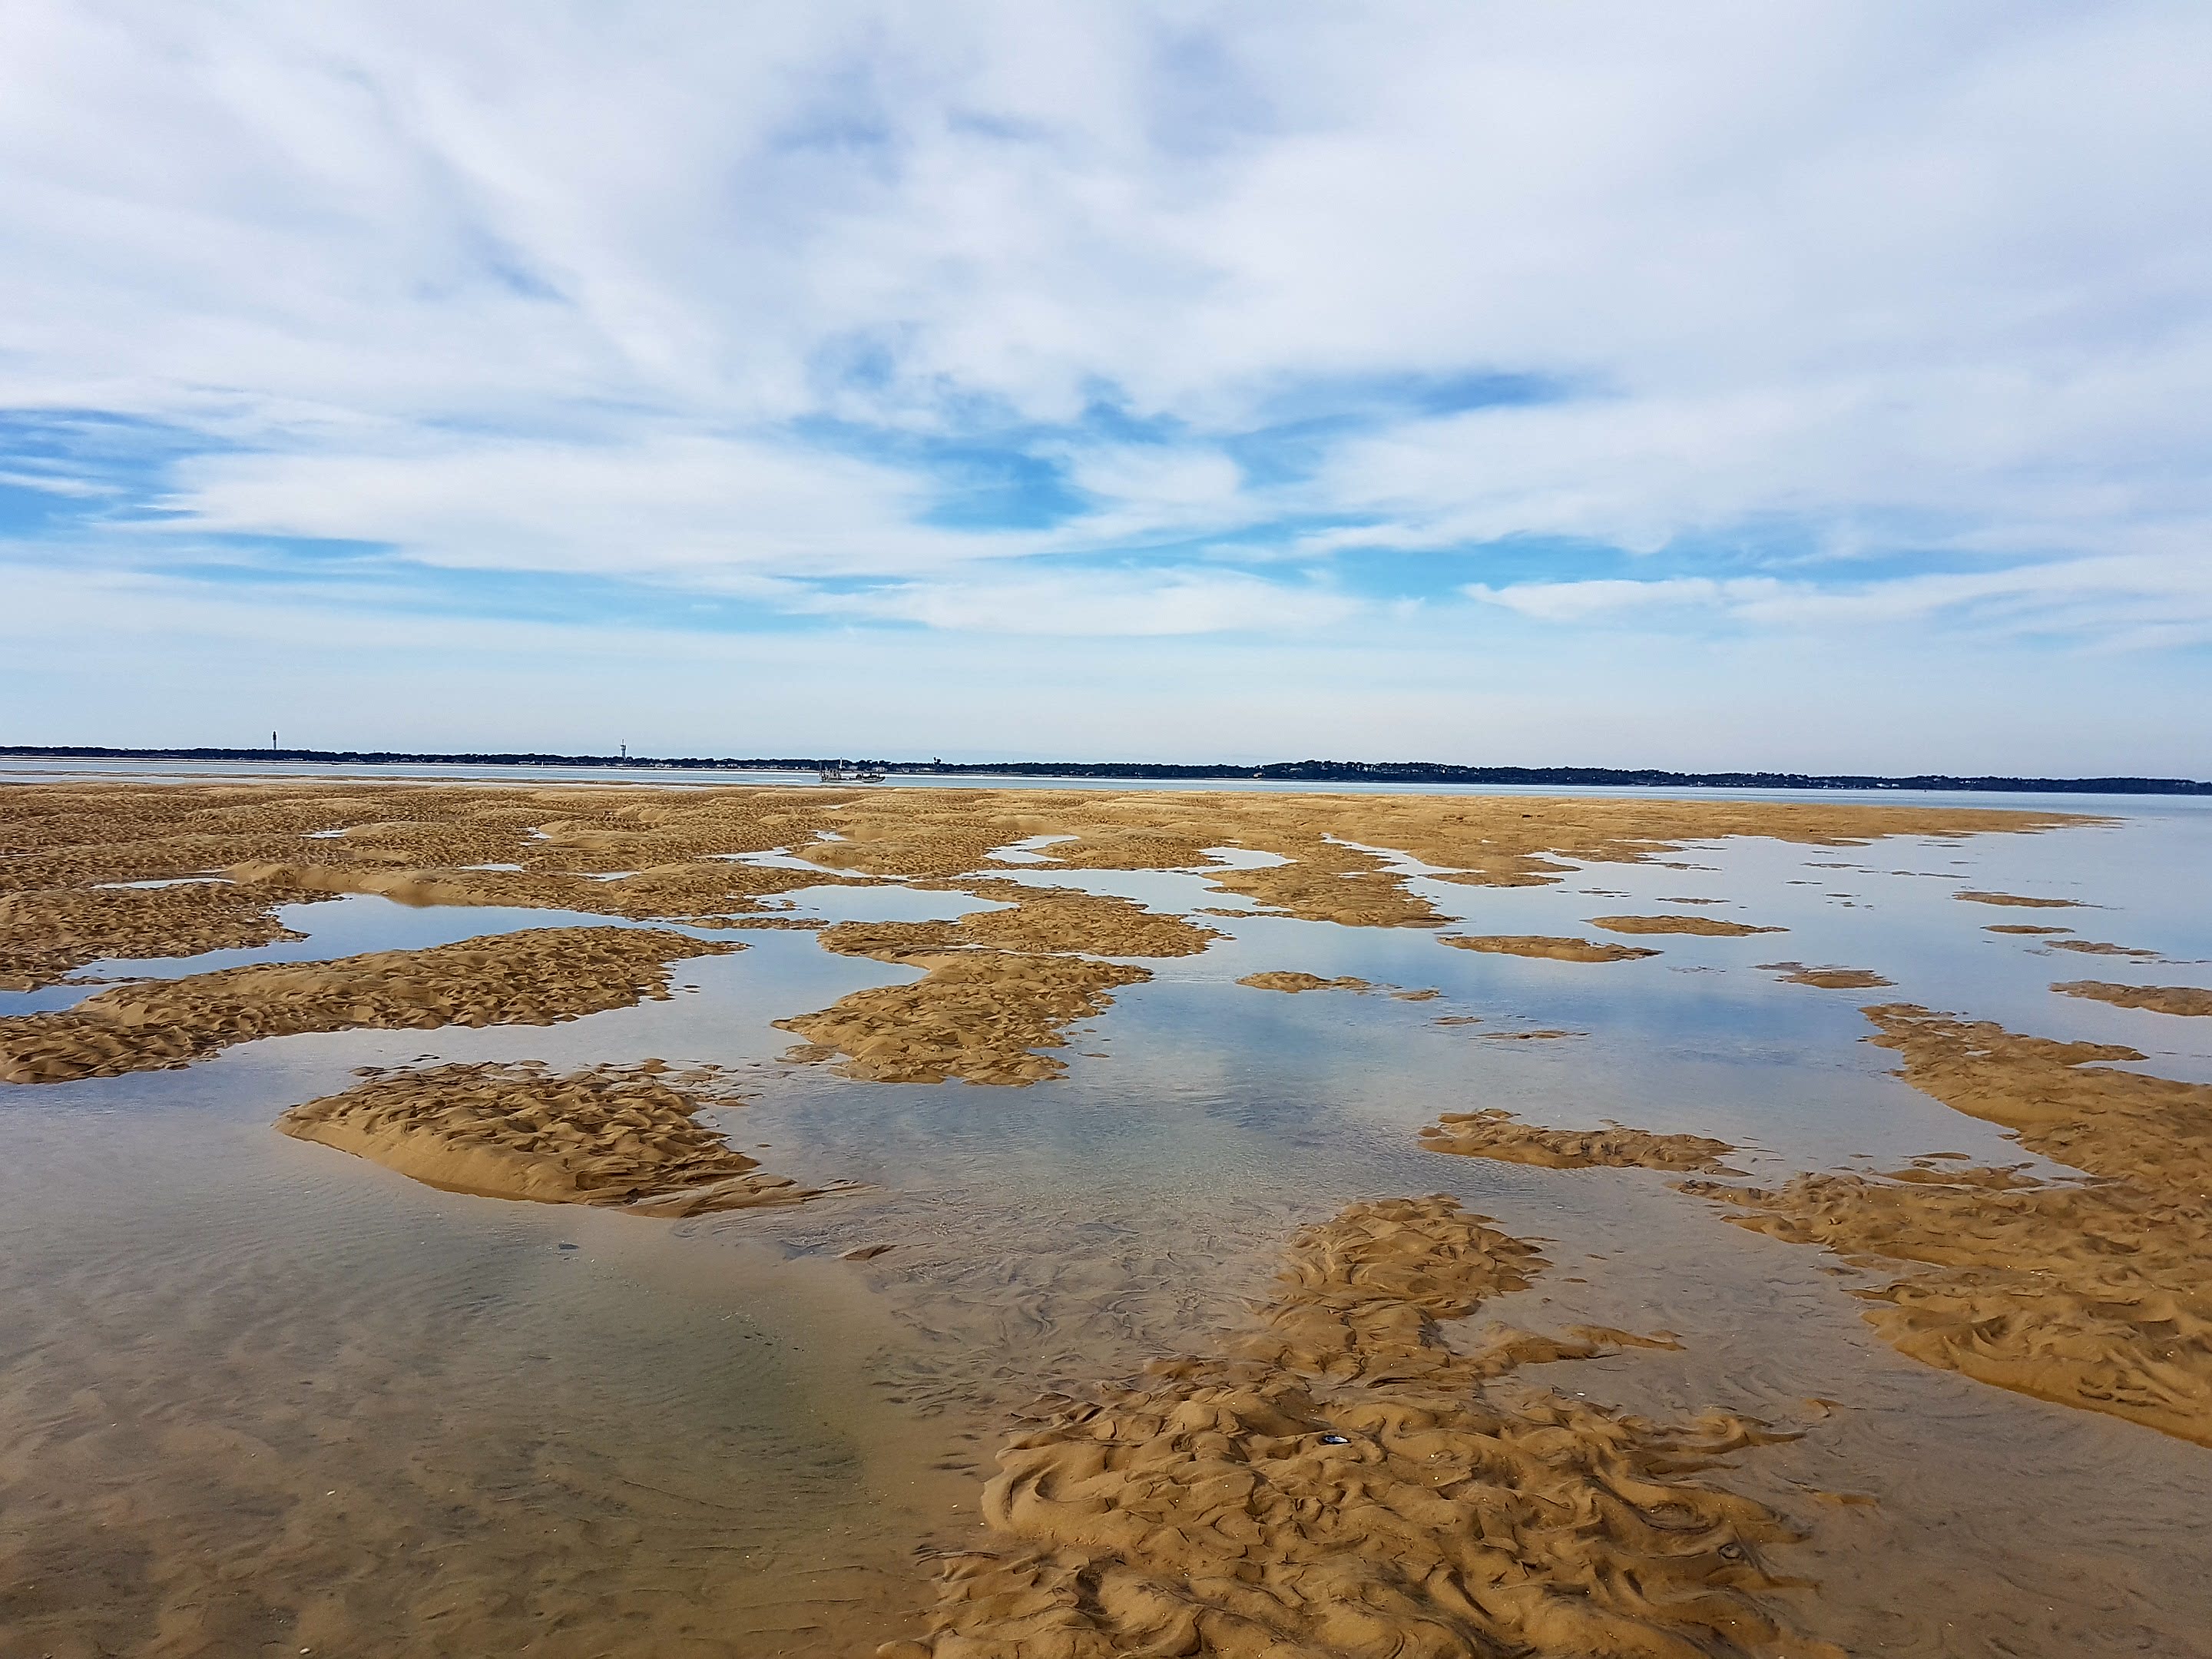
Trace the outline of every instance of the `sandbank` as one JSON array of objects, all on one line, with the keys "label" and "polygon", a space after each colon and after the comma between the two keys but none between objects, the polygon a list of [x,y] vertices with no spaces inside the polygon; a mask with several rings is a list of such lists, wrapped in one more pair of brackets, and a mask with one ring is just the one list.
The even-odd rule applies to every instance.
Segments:
[{"label": "sandbank", "polygon": [[321,963],[252,965],[167,981],[132,982],[111,988],[65,1011],[0,1018],[0,1082],[55,1082],[186,1065],[234,1043],[265,1037],[352,1029],[429,1029],[446,1025],[544,1024],[667,996],[668,963],[744,949],[737,942],[706,941],[667,931],[606,927],[546,929],[483,938],[424,950],[372,952]]},{"label": "sandbank", "polygon": [[1587,1130],[1548,1129],[1521,1122],[1509,1111],[1493,1109],[1440,1115],[1437,1123],[1419,1131],[1424,1150],[1554,1169],[1639,1168],[1677,1171],[1730,1172],[1721,1160],[1736,1149],[1728,1142],[1696,1135],[1656,1133],[1608,1121],[1601,1128]]},{"label": "sandbank", "polygon": [[2118,1006],[2185,1017],[2212,1017],[2212,991],[2199,988],[2162,986],[2132,986],[2106,981],[2076,981],[2052,984],[2051,990],[2060,994],[2095,1000]]},{"label": "sandbank", "polygon": [[1516,935],[1454,935],[1439,938],[1438,943],[1455,948],[1489,954],[1503,954],[1572,963],[1612,963],[1661,955],[1657,950],[1560,936]]},{"label": "sandbank", "polygon": [[719,1091],[711,1067],[676,1073],[659,1061],[555,1074],[540,1064],[454,1064],[377,1074],[340,1094],[294,1106],[276,1121],[283,1133],[364,1158],[441,1189],[499,1198],[617,1207],[633,1214],[674,1218],[724,1210],[796,1204],[823,1194],[773,1174],[695,1119],[705,1106],[734,1103],[737,1097]]},{"label": "sandbank", "polygon": [[1759,969],[1776,973],[1782,981],[1831,989],[1862,989],[1887,988],[1894,982],[1872,970],[1839,966],[1809,967],[1796,962],[1778,962],[1759,964]]},{"label": "sandbank", "polygon": [[2143,1060],[2132,1047],[2040,1039],[1905,1004],[1865,1009],[1879,1031],[1870,1040],[1900,1054],[1905,1080],[1953,1108],[2008,1128],[2028,1149],[2090,1173],[2088,1181],[2050,1180],[1931,1158],[1879,1177],[1810,1173],[1771,1190],[1692,1181],[1683,1189],[1738,1206],[1729,1220],[1784,1241],[1823,1245],[1886,1276],[1887,1282],[1866,1291],[1868,1319],[1886,1339],[1912,1358],[2058,1403],[2109,1413],[2212,1445],[2212,1087],[2115,1069],[2108,1062]]},{"label": "sandbank", "polygon": [[989,1545],[947,1558],[927,1635],[880,1647],[878,1659],[1103,1659],[1109,1654],[1333,1655],[1782,1656],[1841,1659],[1838,1650],[1790,1632],[1760,1597],[1776,1584],[1762,1553],[1802,1534],[1763,1505],[1692,1478],[1736,1450],[1782,1437],[1750,1419],[1714,1414],[1672,1428],[1610,1413],[1565,1394],[1499,1382],[1522,1364],[1592,1357],[1639,1343],[1623,1333],[1581,1329],[1554,1337],[1494,1327],[1472,1352],[1446,1346],[1440,1322],[1464,1318],[1491,1297],[1526,1287],[1546,1264],[1540,1253],[1443,1197],[1361,1203],[1296,1236],[1275,1296],[1220,1356],[1157,1361],[1134,1382],[1046,1398],[1006,1445],[982,1499]]}]

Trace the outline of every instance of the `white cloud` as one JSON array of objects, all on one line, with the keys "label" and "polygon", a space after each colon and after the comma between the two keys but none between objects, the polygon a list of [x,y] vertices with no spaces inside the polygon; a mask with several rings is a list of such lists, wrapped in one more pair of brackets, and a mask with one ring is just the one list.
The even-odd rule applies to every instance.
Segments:
[{"label": "white cloud", "polygon": [[[1037,7],[1008,0],[778,8],[363,0],[303,10],[267,0],[182,9],[149,0],[18,0],[0,64],[0,406],[145,417],[177,427],[166,530],[95,525],[70,552],[159,565],[228,534],[370,541],[429,586],[454,567],[627,579],[823,616],[1059,635],[1359,630],[1386,611],[1345,595],[1432,590],[1393,562],[1420,550],[1546,537],[1669,556],[1658,582],[1493,581],[1475,614],[1595,628],[1613,617],[1786,634],[1910,625],[2002,641],[2049,629],[2136,650],[2197,639],[2212,515],[2212,224],[2189,210],[2212,163],[2212,11],[2165,1],[1956,7],[1447,3]],[[1087,509],[1052,526],[946,512],[951,445],[1013,447],[1064,469]],[[1243,471],[1238,440],[1289,409],[1325,415],[1337,383],[1364,424],[1317,434],[1298,466]],[[1389,388],[1490,371],[1569,388],[1560,401],[1452,411]],[[1171,543],[1342,574],[1126,574],[1134,551]],[[1870,582],[1741,556],[1769,529],[1801,553],[1920,573]],[[0,456],[58,499],[109,480]],[[852,425],[916,441],[854,443]]]}]

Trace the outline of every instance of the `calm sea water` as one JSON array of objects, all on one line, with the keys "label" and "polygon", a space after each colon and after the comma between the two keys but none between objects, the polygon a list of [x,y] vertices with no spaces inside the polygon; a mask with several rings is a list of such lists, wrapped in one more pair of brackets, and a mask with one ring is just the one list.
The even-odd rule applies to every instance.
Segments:
[{"label": "calm sea water", "polygon": [[[2053,833],[1812,848],[1741,841],[1693,848],[1665,865],[1595,865],[1548,889],[1414,884],[1475,933],[1586,933],[1588,917],[1708,897],[1699,913],[1789,929],[1742,939],[1656,938],[1653,959],[1593,966],[1456,952],[1421,930],[1362,930],[1270,917],[1200,918],[1231,934],[1203,956],[1162,962],[1069,1042],[1066,1079],[1024,1089],[866,1085],[784,1063],[780,1018],[908,972],[822,951],[809,933],[746,933],[744,952],[677,964],[674,999],[549,1028],[321,1035],[246,1044],[191,1069],[0,1093],[0,1654],[863,1654],[929,1599],[927,1549],[970,1542],[976,1487],[1009,1414],[1043,1389],[1109,1378],[1236,1328],[1289,1231],[1359,1197],[1445,1190],[1544,1244],[1553,1270],[1480,1316],[1676,1332],[1682,1349],[1543,1368],[1535,1379],[1657,1415],[1726,1406],[1807,1429],[1804,1439],[1746,1455],[1723,1478],[1809,1522],[1792,1616],[1858,1651],[1971,1654],[2204,1653],[2212,1624],[2212,1452],[1917,1366],[1872,1337],[1832,1261],[1735,1230],[1649,1171],[1541,1171],[1422,1153],[1413,1132],[1438,1111],[1503,1105],[1535,1121],[1717,1133],[1762,1177],[1943,1151],[2022,1162],[2019,1147],[1898,1082],[1857,1006],[1904,999],[2050,1036],[2135,1043],[2159,1074],[2212,1080],[2212,1024],[2053,996],[2064,978],[2212,984],[2212,817],[2199,802],[2100,802],[2116,823]],[[418,1060],[540,1059],[562,1066],[651,1058],[732,1066],[751,1097],[717,1121],[775,1170],[866,1187],[795,1211],[669,1224],[439,1193],[270,1127],[285,1106],[345,1087],[353,1067]],[[587,920],[554,912],[408,908],[356,896],[288,912],[307,940],[185,961],[95,964],[87,979],[312,958]],[[1195,872],[1067,872],[1018,861],[999,873],[1126,895],[1164,908],[1243,905]],[[960,895],[826,888],[793,896],[814,915],[918,918],[975,908]],[[2162,965],[2064,954],[1984,927],[2024,919],[2167,955]],[[1438,997],[1258,992],[1234,982],[1261,969],[1352,975]],[[1779,959],[1876,969],[1897,986],[1871,995],[1785,985],[1755,965]],[[2078,899],[2100,908],[2030,913],[1957,902],[1962,886]],[[91,986],[0,998],[0,1013],[66,1005]]]}]

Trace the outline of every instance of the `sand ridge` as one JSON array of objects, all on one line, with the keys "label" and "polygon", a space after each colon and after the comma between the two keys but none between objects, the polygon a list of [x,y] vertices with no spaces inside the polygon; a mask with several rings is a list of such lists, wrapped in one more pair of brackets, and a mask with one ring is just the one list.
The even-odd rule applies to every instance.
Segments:
[{"label": "sand ridge", "polygon": [[1439,937],[1438,944],[1481,953],[1503,954],[1573,963],[1608,963],[1632,960],[1662,954],[1655,949],[1589,940],[1571,937],[1529,935],[1453,935]]},{"label": "sand ridge", "polygon": [[1589,925],[1628,935],[1678,934],[1719,937],[1735,937],[1788,931],[1782,927],[1757,926],[1698,915],[1611,915],[1591,918]]},{"label": "sand ridge", "polygon": [[1521,1122],[1508,1110],[1489,1109],[1472,1112],[1440,1114],[1437,1122],[1418,1132],[1424,1150],[1561,1170],[1602,1167],[1733,1173],[1721,1160],[1737,1149],[1730,1143],[1698,1135],[1652,1133],[1607,1121],[1601,1128],[1584,1130],[1549,1129]]},{"label": "sand ridge", "polygon": [[2080,901],[2057,897],[2021,896],[1986,890],[1962,890],[1953,895],[1956,900],[1995,906],[2044,908],[2087,908]]},{"label": "sand ridge", "polygon": [[2161,986],[2132,986],[2106,981],[2077,981],[2055,983],[2051,988],[2053,992],[2072,997],[2091,1000],[2118,1006],[2185,1017],[2212,1017],[2212,991],[2200,988]]},{"label": "sand ridge", "polygon": [[665,996],[670,962],[745,949],[737,942],[703,940],[664,930],[604,927],[532,930],[421,950],[374,952],[324,962],[255,964],[171,980],[125,983],[97,994],[69,1010],[0,1018],[0,1081],[22,1083],[61,1081],[186,1065],[231,1044],[265,1037],[351,1029],[429,1029],[445,1025],[545,1024]]},{"label": "sand ridge", "polygon": [[1399,1001],[1426,1001],[1438,999],[1443,993],[1434,988],[1407,989],[1348,975],[1327,978],[1300,970],[1267,970],[1242,976],[1235,983],[1249,988],[1295,994],[1320,990],[1340,990],[1358,994],[1381,992]]},{"label": "sand ridge", "polygon": [[2045,1181],[1931,1158],[1881,1177],[1809,1173],[1771,1190],[1689,1181],[1683,1189],[1737,1206],[1731,1221],[1788,1242],[1822,1245],[1893,1278],[1866,1291],[1869,1320],[1887,1340],[1915,1358],[2058,1403],[2106,1413],[2212,1445],[2212,1087],[2115,1069],[2109,1063],[2144,1058],[2127,1046],[2054,1042],[1899,1003],[1864,1010],[1879,1029],[1871,1041],[1900,1053],[1905,1080],[1953,1108],[2008,1127],[2029,1149],[2091,1173],[2087,1181]]},{"label": "sand ridge", "polygon": [[1217,1655],[1225,1659],[1446,1659],[1467,1654],[1691,1659],[1750,1655],[1841,1659],[1832,1646],[1794,1635],[1759,1598],[1775,1583],[1760,1551],[1802,1534],[1765,1506],[1691,1478],[1736,1450],[1781,1437],[1749,1419],[1716,1415],[1671,1428],[1501,1381],[1521,1364],[1589,1357],[1638,1341],[1619,1332],[1582,1331],[1555,1338],[1495,1328],[1472,1353],[1446,1346],[1439,1322],[1467,1317],[1487,1297],[1525,1287],[1545,1264],[1539,1252],[1441,1197],[1359,1203],[1295,1237],[1274,1297],[1224,1356],[1157,1361],[1133,1384],[1046,1399],[1006,1447],[983,1497],[989,1545],[946,1559],[928,1633],[879,1648],[879,1659],[1107,1659],[1121,1654]]},{"label": "sand ridge", "polygon": [[633,1214],[673,1218],[731,1209],[792,1205],[823,1194],[769,1171],[695,1118],[706,1106],[734,1104],[740,1097],[720,1087],[714,1067],[676,1072],[659,1061],[556,1074],[540,1062],[460,1064],[375,1072],[350,1090],[289,1109],[276,1122],[280,1131],[375,1162],[441,1189],[490,1197],[619,1207]]}]

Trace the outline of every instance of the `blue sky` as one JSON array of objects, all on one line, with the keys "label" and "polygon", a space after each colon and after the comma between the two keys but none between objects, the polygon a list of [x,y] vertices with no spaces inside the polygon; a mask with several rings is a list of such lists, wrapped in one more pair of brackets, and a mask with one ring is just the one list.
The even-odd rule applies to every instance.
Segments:
[{"label": "blue sky", "polygon": [[2212,772],[2212,13],[2196,4],[906,5],[199,4],[28,0],[9,9],[0,92],[0,737],[18,741],[351,745],[1196,758],[1325,756],[1807,769]]}]

